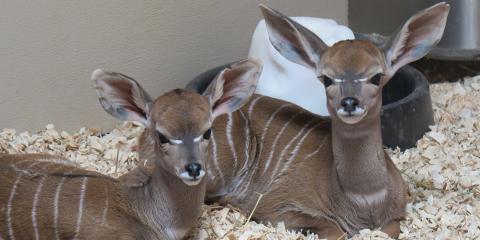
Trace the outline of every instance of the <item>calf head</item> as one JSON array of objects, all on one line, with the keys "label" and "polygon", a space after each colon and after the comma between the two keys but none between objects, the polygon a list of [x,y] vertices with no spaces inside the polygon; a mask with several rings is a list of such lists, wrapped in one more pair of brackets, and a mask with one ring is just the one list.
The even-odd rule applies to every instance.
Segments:
[{"label": "calf head", "polygon": [[449,4],[439,3],[412,16],[385,46],[377,46],[368,41],[358,40],[347,40],[341,41],[329,47],[311,31],[275,10],[262,5],[260,7],[265,18],[271,43],[283,56],[291,61],[302,65],[314,71],[325,86],[327,98],[328,109],[332,119],[347,124],[354,124],[365,120],[379,117],[382,103],[382,88],[399,68],[426,55],[441,38],[444,30],[449,9]]},{"label": "calf head", "polygon": [[195,185],[199,183],[205,174],[205,162],[209,141],[212,133],[211,129],[212,123],[218,116],[235,111],[245,104],[253,93],[262,68],[260,63],[255,60],[243,60],[224,70],[214,79],[203,95],[198,93],[181,89],[176,89],[166,93],[153,100],[141,86],[134,79],[120,73],[108,72],[100,69],[93,71],[92,78],[95,83],[100,102],[105,111],[117,118],[124,121],[135,121],[144,125],[145,129],[139,145],[140,155],[155,159],[155,164],[175,176],[180,178],[188,185]]}]

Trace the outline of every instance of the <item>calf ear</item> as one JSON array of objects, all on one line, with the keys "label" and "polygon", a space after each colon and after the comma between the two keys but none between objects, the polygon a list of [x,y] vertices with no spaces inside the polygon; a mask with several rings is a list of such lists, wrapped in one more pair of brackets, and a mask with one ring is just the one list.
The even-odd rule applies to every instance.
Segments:
[{"label": "calf ear", "polygon": [[99,69],[98,69],[93,72],[91,77],[94,82],[98,97],[101,104],[105,111],[118,119],[125,121],[136,121],[146,125],[150,106],[152,102],[151,98],[135,80],[122,74],[113,72],[109,72]]},{"label": "calf ear", "polygon": [[203,95],[208,97],[212,108],[212,120],[221,115],[224,114],[233,112],[240,108],[248,101],[255,91],[259,76],[261,75],[262,65],[260,60],[248,59],[236,63],[225,69],[219,73],[205,91]]},{"label": "calf ear", "polygon": [[275,48],[278,51],[287,59],[293,62],[304,66],[311,69],[317,74],[319,70],[318,67],[322,55],[328,47],[319,37],[305,27],[279,12],[266,6],[261,4],[260,8],[264,17],[269,35],[270,42]]},{"label": "calf ear", "polygon": [[401,67],[409,63],[417,60],[425,56],[440,40],[443,34],[445,27],[449,10],[449,5],[444,3],[439,3],[416,14],[409,19],[400,30],[391,40],[387,45],[386,56],[388,75],[391,76]]}]

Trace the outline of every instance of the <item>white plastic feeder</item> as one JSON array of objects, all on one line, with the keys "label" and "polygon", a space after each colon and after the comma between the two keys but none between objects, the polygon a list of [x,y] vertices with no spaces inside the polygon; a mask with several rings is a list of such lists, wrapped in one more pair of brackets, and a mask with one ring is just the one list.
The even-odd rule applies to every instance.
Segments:
[{"label": "white plastic feeder", "polygon": [[[312,71],[302,66],[292,62],[283,57],[270,43],[264,20],[261,20],[257,25],[253,35],[248,56],[262,60],[264,65],[261,77],[260,77],[256,92],[260,94],[291,102],[319,115],[328,116],[325,91],[323,86]],[[292,17],[292,19],[310,30],[318,36],[329,46],[341,40],[354,39],[354,34],[348,27],[337,24],[334,20],[330,19],[307,17]]]}]

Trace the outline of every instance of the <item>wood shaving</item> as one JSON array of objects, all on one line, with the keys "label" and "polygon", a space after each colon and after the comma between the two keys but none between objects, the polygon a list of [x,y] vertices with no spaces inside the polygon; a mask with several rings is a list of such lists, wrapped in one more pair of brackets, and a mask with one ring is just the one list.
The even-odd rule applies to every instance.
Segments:
[{"label": "wood shaving", "polygon": [[[431,85],[431,89],[436,125],[432,126],[430,132],[417,142],[417,147],[401,152],[397,149],[387,150],[402,173],[409,186],[410,198],[408,203],[406,220],[402,222],[400,239],[480,239],[480,76],[467,78],[462,82],[437,84]],[[33,134],[27,132],[19,133],[13,129],[5,129],[0,132],[0,153],[26,153],[45,152],[64,156],[84,168],[117,177],[133,169],[138,162],[138,156],[136,150],[137,138],[144,129],[135,123],[124,123],[107,133],[95,128],[83,128],[73,134],[56,130],[52,124],[47,125],[45,129]],[[248,213],[243,213],[234,208],[212,205],[205,207],[197,228],[192,233],[190,239],[263,240],[275,239],[312,240],[319,238],[312,234],[306,236],[286,229],[282,222],[276,225],[257,223],[253,221],[246,223]],[[351,239],[389,239],[385,234],[377,230],[363,230]]]}]

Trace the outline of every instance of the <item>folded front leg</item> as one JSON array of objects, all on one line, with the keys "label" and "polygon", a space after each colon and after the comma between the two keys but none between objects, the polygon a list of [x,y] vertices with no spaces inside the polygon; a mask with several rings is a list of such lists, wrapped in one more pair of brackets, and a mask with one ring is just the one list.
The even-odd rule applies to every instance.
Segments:
[{"label": "folded front leg", "polygon": [[393,221],[385,225],[381,228],[381,232],[382,231],[388,234],[391,238],[398,239],[400,232],[400,221],[396,220]]},{"label": "folded front leg", "polygon": [[301,233],[305,234],[310,233],[314,233],[318,235],[320,239],[331,239],[335,240],[342,239],[347,239],[348,234],[343,231],[337,224],[333,222],[323,218],[317,218],[307,214],[293,211],[289,211],[275,217],[275,219],[278,219],[284,222],[287,229],[303,232]]}]

